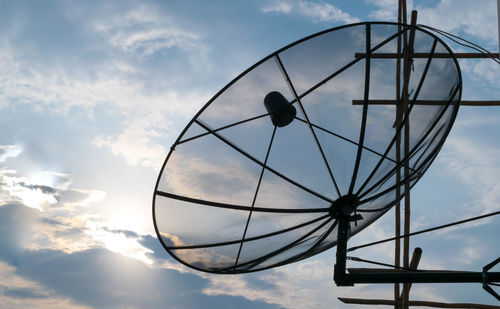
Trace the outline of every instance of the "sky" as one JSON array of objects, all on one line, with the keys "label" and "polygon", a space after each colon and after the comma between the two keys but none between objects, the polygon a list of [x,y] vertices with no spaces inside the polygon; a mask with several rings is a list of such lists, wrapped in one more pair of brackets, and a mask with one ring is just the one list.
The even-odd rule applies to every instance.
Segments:
[{"label": "sky", "polygon": [[[164,251],[155,235],[151,213],[151,201],[157,176],[170,147],[187,123],[212,96],[241,72],[272,52],[307,35],[336,26],[362,21],[396,21],[396,0],[318,1],[307,0],[209,1],[25,1],[1,0],[0,7],[0,302],[4,308],[346,308],[336,297],[392,298],[392,285],[361,285],[337,289],[332,279],[335,250],[330,250],[303,261],[274,269],[245,275],[220,276],[197,272],[178,263]],[[500,202],[500,138],[500,107],[462,107],[450,134],[435,162],[412,191],[412,231],[499,210]],[[498,245],[500,218],[491,218],[462,226],[412,238],[411,247],[423,247],[420,268],[478,270],[499,256]],[[408,7],[419,10],[419,22],[462,36],[492,51],[498,51],[497,10],[495,0],[408,0]],[[500,98],[500,68],[493,60],[460,60],[464,83],[463,100],[492,100]],[[428,284],[412,286],[411,298],[417,300],[498,304],[479,284]],[[394,228],[394,213],[390,211],[374,224],[349,241],[351,246],[391,236]],[[356,251],[356,256],[392,263],[393,248],[390,243]],[[455,52],[470,51],[448,42]],[[351,262],[350,267],[368,266]]]}]

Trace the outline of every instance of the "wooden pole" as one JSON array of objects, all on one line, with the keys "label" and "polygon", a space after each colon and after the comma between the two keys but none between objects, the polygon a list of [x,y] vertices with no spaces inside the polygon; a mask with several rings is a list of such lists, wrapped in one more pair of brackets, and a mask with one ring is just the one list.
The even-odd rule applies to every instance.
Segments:
[{"label": "wooden pole", "polygon": [[[401,74],[401,36],[398,36],[397,45],[396,79],[396,99],[398,103],[400,100],[401,86],[400,76]],[[399,237],[401,232],[401,205],[400,201],[401,195],[400,185],[396,189],[396,200],[398,200],[395,209],[395,236]],[[395,266],[399,267],[401,258],[400,255],[401,250],[400,247],[400,240],[399,238],[395,241],[394,262]],[[400,291],[400,283],[394,283],[394,308],[399,309]],[[396,141],[396,163],[398,164],[401,159],[401,138],[398,134]],[[401,106],[397,103],[396,108],[396,119],[395,126],[396,130],[400,126],[401,120]],[[398,0],[398,23],[401,24],[402,14],[401,15],[402,7],[402,0]],[[398,184],[401,179],[401,171],[399,168],[396,173],[396,180]]]},{"label": "wooden pole", "polygon": [[[459,102],[461,106],[500,106],[500,100],[463,100]],[[437,100],[416,100],[414,105],[446,105],[449,101]],[[367,105],[396,105],[400,100],[369,100]],[[363,100],[353,100],[352,103],[354,105],[363,105],[365,101]]]},{"label": "wooden pole", "polygon": [[[420,247],[416,247],[413,252],[411,260],[409,267],[410,269],[415,270],[418,268],[418,265],[421,258],[422,253],[422,249]],[[410,290],[412,285],[411,283],[409,284],[408,285],[408,294]],[[402,296],[401,294],[401,300],[402,298],[403,294]]]},{"label": "wooden pole", "polygon": [[[454,53],[455,57],[458,58],[479,59],[482,58],[490,58],[494,57],[499,58],[499,53],[490,53],[492,55],[479,53]],[[399,58],[402,56],[398,53],[371,53],[369,58],[376,59],[392,59]],[[432,58],[452,58],[451,53],[434,53]],[[430,53],[414,53],[412,58],[429,58]],[[359,59],[360,58],[366,58],[366,53],[357,52],[359,53],[355,53],[355,58]]]},{"label": "wooden pole", "polygon": [[[421,301],[409,301],[409,306],[415,307],[422,306],[426,307],[445,308],[456,308],[479,309],[500,309],[500,306],[490,305],[477,304],[467,303],[445,303],[441,302]],[[338,299],[344,303],[349,304],[374,305],[396,305],[394,300],[371,299],[366,299],[350,298],[338,297]]]},{"label": "wooden pole", "polygon": [[[411,71],[411,61],[413,52],[413,48],[415,36],[415,30],[411,28],[408,41],[405,40],[404,55],[404,80],[402,97],[403,101],[403,113],[406,114],[409,107],[409,95],[408,90]],[[404,234],[410,234],[410,185],[408,179],[404,184],[405,197],[404,202],[405,209],[404,214]],[[404,128],[404,157],[407,158],[410,146],[409,140],[410,136],[410,123],[408,117],[406,117],[406,122]],[[405,237],[403,241],[403,267],[409,267],[409,253],[410,241],[409,237]],[[409,293],[410,287],[408,283],[403,284],[402,304],[403,304],[402,308],[406,309],[409,308],[408,302],[409,300]],[[417,11],[413,10],[411,16],[411,25],[415,27],[417,19]],[[404,171],[404,178],[409,179],[410,172],[409,167],[405,164]],[[404,7],[403,17],[405,17],[406,8],[405,1],[403,1]]]},{"label": "wooden pole", "polygon": [[[407,110],[409,103],[408,87],[410,71],[410,59],[415,58],[429,58],[427,53],[413,53],[414,30],[412,28],[409,41],[407,32],[403,32],[404,42],[404,53],[401,52],[401,37],[398,37],[397,53],[374,53],[369,57],[376,58],[397,59],[396,70],[396,100],[370,100],[368,104],[396,104],[396,120],[394,126],[399,127],[403,113]],[[394,283],[394,300],[338,298],[342,302],[349,304],[388,305],[398,308],[409,308],[409,306],[421,306],[441,308],[455,308],[500,309],[500,306],[464,303],[448,303],[424,301],[409,301],[409,294],[411,284],[404,284],[400,299],[399,292],[400,284]],[[420,260],[421,248],[416,248],[412,257],[411,263],[408,263],[409,247],[409,237],[404,237],[404,244],[403,265],[409,268],[416,269]],[[405,206],[404,229],[406,235],[410,233],[410,204],[409,183],[405,181]],[[406,7],[406,0],[398,0],[398,23],[407,24]],[[500,106],[500,101],[461,101],[461,106]],[[492,56],[478,53],[455,53],[456,58],[489,58]],[[400,236],[400,203],[398,202],[395,211],[395,235]],[[404,152],[407,157],[409,150],[409,123],[406,123],[404,134]],[[362,273],[391,271],[395,270],[378,269],[348,269],[350,273]],[[400,267],[400,244],[398,239],[395,244],[395,265]],[[401,159],[401,139],[398,135],[396,142],[396,159],[398,163]],[[404,54],[404,77],[403,91],[401,92],[400,78],[401,74],[401,57]],[[498,10],[498,25],[499,47],[500,53],[500,0],[497,0]],[[417,100],[414,104],[436,105],[443,103],[439,101],[434,102]],[[435,53],[432,58],[450,58],[449,54]],[[416,26],[417,12],[412,10],[411,24]],[[366,58],[366,53],[356,53],[355,58]],[[353,105],[363,104],[364,100],[353,100]],[[396,175],[398,183],[402,179],[399,168]],[[410,172],[406,165],[404,170],[405,178]],[[398,201],[401,193],[399,186],[396,193]],[[499,53],[493,53],[494,57],[499,58]]]}]

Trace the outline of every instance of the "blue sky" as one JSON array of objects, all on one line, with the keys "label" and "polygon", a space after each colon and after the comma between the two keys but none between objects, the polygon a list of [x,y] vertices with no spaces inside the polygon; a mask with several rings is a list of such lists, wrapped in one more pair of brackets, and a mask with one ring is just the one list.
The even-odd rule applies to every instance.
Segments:
[{"label": "blue sky", "polygon": [[[302,37],[334,26],[366,20],[395,20],[396,0],[322,1],[298,0],[265,1],[22,1],[2,0],[0,4],[0,259],[0,302],[8,308],[346,308],[335,297],[392,297],[392,286],[360,285],[354,288],[336,288],[332,280],[334,249],[304,261],[279,268],[247,275],[219,276],[196,272],[177,263],[164,252],[154,234],[151,213],[152,194],[157,175],[170,146],[186,124],[211,96],[242,71],[270,53]],[[440,155],[412,192],[412,229],[416,230],[497,210],[500,204],[500,143],[498,138],[500,109],[496,107],[463,107]],[[498,256],[499,218],[474,223],[460,228],[414,237],[411,245],[423,247],[422,268],[479,270]],[[419,10],[419,22],[458,34],[493,51],[498,51],[496,0],[428,0],[407,2]],[[463,99],[500,99],[500,69],[492,60],[464,60],[460,62],[464,81]],[[411,299],[496,304],[478,285],[414,285]],[[393,213],[389,212],[375,224],[352,239],[352,245],[391,236],[393,229]],[[382,245],[354,253],[358,256],[392,263],[392,245]],[[465,51],[460,47],[451,45],[455,51]]]}]

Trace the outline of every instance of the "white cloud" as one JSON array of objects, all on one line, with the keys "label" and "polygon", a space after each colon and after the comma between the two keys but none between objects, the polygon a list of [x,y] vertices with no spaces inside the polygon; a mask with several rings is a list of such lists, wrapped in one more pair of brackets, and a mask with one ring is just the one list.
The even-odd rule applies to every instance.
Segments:
[{"label": "white cloud", "polygon": [[32,177],[16,176],[17,172],[18,171],[2,169],[0,172],[0,182],[2,195],[2,199],[0,202],[4,204],[10,201],[3,196],[7,195],[20,201],[27,206],[44,212],[44,207],[48,204],[55,204],[58,202],[60,195],[60,190],[52,186],[52,180],[48,173],[44,172],[36,173]]},{"label": "white cloud", "polygon": [[9,157],[16,157],[21,153],[21,149],[19,146],[15,145],[0,145],[0,163],[2,163],[6,161]]},{"label": "white cloud", "polygon": [[497,26],[496,21],[497,19],[496,0],[482,0],[479,6],[476,0],[442,0],[436,7],[426,8],[416,6],[419,13],[419,23],[428,25],[446,31],[454,33],[464,32],[474,38],[488,42],[490,46],[495,46],[498,40],[497,31]]},{"label": "white cloud", "polygon": [[273,12],[287,14],[291,13],[294,6],[293,6],[292,2],[286,1],[275,1],[275,2],[266,6],[262,8],[262,12],[267,13]]},{"label": "white cloud", "polygon": [[21,246],[30,250],[51,249],[71,253],[101,246],[107,249],[138,260],[147,264],[153,263],[145,254],[153,252],[139,243],[139,235],[131,236],[118,231],[109,230],[106,223],[101,220],[99,216],[92,215],[85,207],[102,200],[106,196],[105,191],[71,188],[70,175],[50,172],[35,173],[32,177],[16,176],[17,171],[0,170],[0,180],[2,204],[9,204],[17,200],[27,206],[41,211],[36,219],[29,223],[29,229],[33,231],[30,238],[25,239]]},{"label": "white cloud", "polygon": [[99,136],[95,138],[93,142],[95,146],[102,147],[106,146],[110,148],[113,154],[123,156],[129,165],[140,165],[156,169],[160,167],[166,155],[167,151],[164,147],[158,144],[154,144],[151,139],[160,134],[151,128],[149,130],[137,125],[128,127],[121,134],[116,137],[106,136]]},{"label": "white cloud", "polygon": [[480,59],[482,60],[477,60],[471,63],[462,70],[467,73],[471,73],[472,77],[477,81],[487,81],[491,86],[497,88],[495,89],[500,89],[500,65],[494,62],[490,59]]},{"label": "white cloud", "polygon": [[[462,235],[458,236],[459,241],[463,243],[463,247],[457,249],[457,254],[452,258],[462,265],[466,265],[470,268],[473,265],[486,262],[484,260],[485,252],[487,252],[487,245],[481,242],[476,238],[473,238]],[[450,263],[450,261],[447,262]]]},{"label": "white cloud", "polygon": [[0,79],[0,103],[14,102],[31,104],[35,108],[50,108],[56,112],[67,112],[71,107],[78,106],[85,108],[92,112],[93,108],[101,104],[112,104],[128,115],[139,115],[145,116],[168,111],[183,115],[191,114],[195,108],[201,105],[203,101],[193,100],[201,97],[196,92],[182,97],[175,91],[167,89],[160,95],[150,95],[144,89],[146,85],[143,80],[127,78],[124,71],[131,70],[130,66],[125,66],[120,62],[111,62],[100,70],[92,80],[84,76],[73,75],[55,68],[42,71],[30,66],[28,62],[18,59],[11,55],[10,60],[0,64],[3,73]]},{"label": "white cloud", "polygon": [[[497,13],[495,0],[482,0],[479,6],[477,1],[473,0],[441,0],[435,7],[424,7],[413,1],[407,1],[407,23],[410,23],[410,12],[415,8],[418,12],[418,16],[417,23],[430,26],[459,35],[462,32],[476,39],[472,41],[483,40],[489,43],[490,47],[495,47],[498,40],[497,33],[496,15]],[[366,0],[366,2],[377,7],[369,16],[378,20],[397,22],[397,2],[393,0]]]},{"label": "white cloud", "polygon": [[359,19],[354,17],[331,4],[327,3],[316,3],[311,1],[299,0],[278,0],[262,8],[262,12],[267,13],[275,12],[276,13],[299,15],[310,19],[315,22],[339,22],[350,23],[359,22]]},{"label": "white cloud", "polygon": [[[392,0],[366,0],[366,2],[373,5],[377,7],[377,9],[371,12],[370,12],[369,16],[377,20],[386,21],[397,21],[397,14],[398,6],[396,1]],[[407,11],[410,12],[413,6],[412,1],[407,1]]]},{"label": "white cloud", "polygon": [[[26,51],[26,46],[16,44],[22,34],[16,28],[29,28],[29,20],[19,19],[6,31],[0,35],[0,72],[0,107],[14,103],[26,103],[37,109],[51,108],[54,112],[68,112],[71,108],[76,106],[88,109],[91,115],[94,107],[104,104],[111,104],[125,114],[137,118],[138,114],[149,119],[157,115],[152,121],[165,120],[165,111],[184,116],[192,115],[206,100],[206,95],[193,90],[182,96],[177,87],[172,86],[177,82],[177,75],[166,65],[165,75],[152,86],[149,77],[150,73],[138,59],[143,56],[174,47],[183,49],[183,56],[176,55],[176,61],[195,58],[196,63],[187,63],[188,69],[200,69],[207,47],[201,42],[202,34],[194,32],[171,17],[142,4],[122,12],[103,16],[98,15],[82,20],[81,29],[90,39],[101,43],[75,55],[74,64],[67,64],[64,57],[55,57],[46,62],[40,61],[39,57],[48,50],[29,39],[30,51]],[[86,63],[89,51],[99,61]],[[137,53],[138,57],[129,57],[131,53]],[[164,58],[169,59],[169,53]]]},{"label": "white cloud", "polygon": [[87,234],[91,236],[97,242],[109,250],[140,261],[150,266],[153,262],[146,254],[153,253],[153,251],[141,245],[138,238],[129,236],[122,232],[110,230],[101,222],[88,222],[87,227],[88,227]]},{"label": "white cloud", "polygon": [[71,202],[65,202],[68,204],[85,207],[89,206],[90,204],[98,202],[105,198],[106,194],[106,192],[100,190],[90,189],[80,189],[74,188],[70,191],[83,195],[83,199],[81,199]]},{"label": "white cloud", "polygon": [[85,207],[102,200],[106,193],[101,190],[73,188],[70,174],[48,171],[38,171],[26,172],[2,168],[0,172],[0,206],[16,204],[21,204],[39,211],[34,220],[26,220],[26,230],[32,231],[32,235],[18,245],[35,250],[42,249],[52,249],[59,250],[69,253],[90,248],[99,244],[95,237],[86,236],[86,232],[89,228],[90,222],[97,222],[98,218],[91,216]]},{"label": "white cloud", "polygon": [[497,160],[500,156],[500,149],[490,144],[486,144],[476,139],[469,138],[462,136],[453,135],[447,139],[446,146],[439,159],[440,162],[445,164],[448,175],[452,176],[462,182],[468,190],[468,193],[476,203],[468,206],[469,214],[478,215],[482,213],[491,212],[497,210],[500,203],[500,167]]},{"label": "white cloud", "polygon": [[[39,171],[31,172],[28,176],[20,175],[17,170],[10,170],[4,168],[0,170],[0,205],[9,203],[13,200],[19,201],[29,207],[37,209],[44,212],[47,205],[56,205],[60,200],[62,195],[68,190],[71,185],[71,175],[69,174],[46,171]],[[83,190],[82,193],[89,193],[89,196],[82,201],[83,205],[88,204],[89,200],[96,201],[96,194],[102,194],[104,193],[96,190],[87,191]],[[14,146],[0,146],[8,150],[6,153],[10,153],[10,157],[16,157],[21,153],[20,149]]]},{"label": "white cloud", "polygon": [[[0,77],[0,108],[13,103],[30,105],[35,110],[48,109],[52,112],[69,113],[75,106],[88,111],[88,116],[93,117],[94,109],[99,106],[112,106],[111,111],[123,116],[124,131],[117,136],[100,136],[95,139],[97,145],[110,147],[114,154],[125,156],[128,163],[159,167],[166,153],[163,147],[153,142],[152,138],[166,136],[169,131],[179,119],[187,119],[206,102],[207,96],[195,90],[182,95],[177,89],[171,89],[171,83],[163,81],[165,88],[160,91],[152,91],[147,81],[141,78],[143,73],[139,67],[133,64],[114,59],[108,62],[96,72],[91,68],[80,67],[78,72],[71,69],[59,66],[44,68],[34,65],[29,59],[21,57],[15,48],[10,43],[10,38],[0,36],[0,55],[5,61],[0,62],[0,69],[3,73]],[[0,151],[0,163],[18,153],[21,149],[16,146],[4,146]]]},{"label": "white cloud", "polygon": [[132,52],[137,53],[142,56],[149,56],[161,50],[176,47],[188,51],[199,51],[205,48],[200,41],[201,35],[192,31],[186,30],[171,24],[170,17],[162,16],[152,9],[144,6],[131,10],[122,16],[115,16],[109,20],[96,22],[94,26],[96,31],[105,37],[111,45],[122,49],[128,52]]}]

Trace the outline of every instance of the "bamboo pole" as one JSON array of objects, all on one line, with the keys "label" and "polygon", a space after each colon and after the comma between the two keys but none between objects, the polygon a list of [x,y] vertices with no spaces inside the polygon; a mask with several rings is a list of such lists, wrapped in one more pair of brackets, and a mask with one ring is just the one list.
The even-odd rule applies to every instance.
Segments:
[{"label": "bamboo pole", "polygon": [[[415,270],[418,268],[418,265],[420,261],[422,253],[422,249],[420,247],[416,247],[413,252],[411,260],[409,267],[410,269]],[[410,290],[412,285],[411,283],[409,284],[408,285],[408,294]],[[401,298],[402,300],[402,296],[401,294]]]},{"label": "bamboo pole", "polygon": [[[411,71],[411,59],[413,52],[413,48],[415,36],[415,30],[413,27],[410,31],[408,41],[405,40],[404,57],[404,71],[403,69],[404,79],[402,96],[403,102],[403,113],[406,114],[409,107],[409,95],[408,90]],[[405,209],[404,214],[404,234],[410,234],[410,185],[408,179],[404,184],[405,197],[404,202]],[[409,117],[406,117],[406,122],[404,128],[404,157],[408,157],[410,145],[409,143],[410,133],[410,126]],[[403,267],[409,267],[409,253],[410,241],[409,237],[405,237],[403,241]],[[408,308],[409,294],[409,283],[403,284],[402,304],[402,308],[406,309]],[[417,11],[413,10],[411,16],[411,25],[415,27],[417,19]],[[404,178],[409,179],[410,170],[406,164],[404,170]],[[403,21],[405,21],[406,7],[405,1],[403,1]]]},{"label": "bamboo pole", "polygon": [[[397,43],[397,51],[396,74],[396,99],[398,103],[400,101],[401,85],[401,40],[401,36],[398,36]],[[396,199],[398,202],[395,208],[395,236],[399,237],[401,232],[401,205],[400,201],[401,195],[401,190],[399,185],[396,189]],[[395,266],[399,267],[401,258],[400,255],[401,251],[400,246],[400,239],[398,238],[395,242],[394,261]],[[399,309],[400,283],[394,283],[394,308]],[[396,141],[396,165],[401,161],[401,139],[398,134]],[[396,116],[395,129],[399,127],[401,120],[401,108],[399,104],[396,107]],[[402,0],[398,0],[398,23],[401,24],[402,14],[401,15],[402,7]],[[398,167],[396,174],[396,180],[398,184],[401,180],[401,171]]]},{"label": "bamboo pole", "polygon": [[[458,58],[476,59],[485,58],[490,58],[493,56],[499,59],[499,53],[484,54],[480,53],[454,53],[455,57]],[[371,53],[369,58],[376,59],[395,59],[400,57],[399,53]],[[449,53],[434,53],[432,58],[452,58],[452,55]],[[430,53],[414,53],[412,58],[429,58]],[[359,53],[355,53],[355,58],[357,59],[366,57],[366,53],[357,52]]]},{"label": "bamboo pole", "polygon": [[[460,106],[500,106],[500,100],[464,100],[460,101]],[[439,100],[416,100],[414,105],[446,105],[449,101]],[[400,101],[398,100],[369,100],[367,105],[395,105]],[[354,105],[363,105],[365,100],[353,100],[352,103]]]},{"label": "bamboo pole", "polygon": [[[443,308],[453,308],[500,309],[500,306],[464,303],[448,303],[424,301],[409,301],[409,292],[411,285],[405,284],[401,296],[406,298],[403,301],[403,308],[409,308],[409,306],[421,306]],[[396,88],[396,100],[370,100],[368,104],[378,104],[382,105],[389,104],[396,104],[396,127],[400,114],[398,102],[401,100],[400,78],[401,38],[398,36],[398,49],[397,53],[377,53],[371,54],[370,58],[378,58],[397,59]],[[401,303],[399,299],[399,284],[394,284],[394,300],[339,298],[338,299],[345,303],[355,304],[384,305],[392,305],[396,308],[401,308]],[[405,211],[404,226],[405,234],[409,234],[410,220],[410,195],[405,182],[405,190],[407,194],[405,197]],[[398,23],[407,24],[406,9],[406,0],[398,0]],[[461,101],[461,106],[500,106],[500,101]],[[406,89],[403,85],[403,107],[408,108],[408,91],[407,86],[410,73],[406,66],[407,62],[405,61],[404,74]],[[491,58],[491,55],[475,53],[455,53],[455,57],[460,58]],[[349,268],[349,273],[355,273],[359,271],[363,273],[376,272],[382,273],[388,271],[395,271],[386,269]],[[396,207],[396,221],[395,232],[396,236],[400,236],[400,202]],[[400,260],[400,243],[397,239],[395,249],[395,265],[399,266]],[[405,236],[404,249],[404,262],[408,263],[409,239]],[[405,125],[405,157],[407,154],[408,148],[407,147],[409,131],[409,126]],[[411,58],[429,58],[429,53],[417,53],[411,55]],[[414,104],[433,105],[443,104],[439,101],[433,102],[427,101],[418,101]],[[419,261],[420,257],[416,258],[415,251],[411,262],[407,267],[417,266]],[[403,32],[405,51],[408,46],[412,47],[413,43],[410,45],[407,36],[407,32]],[[500,0],[498,2],[499,52],[500,50]],[[433,58],[449,58],[450,54],[438,53],[434,53]],[[417,12],[412,10],[412,25],[416,25]],[[397,142],[397,160],[401,160],[400,155],[400,147],[401,141]],[[356,53],[355,58],[366,58],[366,53]],[[364,100],[353,100],[353,105],[363,104]],[[499,58],[499,53],[491,53],[494,57]],[[409,171],[405,167],[405,176]],[[399,169],[397,178],[401,177]],[[398,187],[397,196],[401,194]],[[407,53],[404,60],[409,58]]]}]

